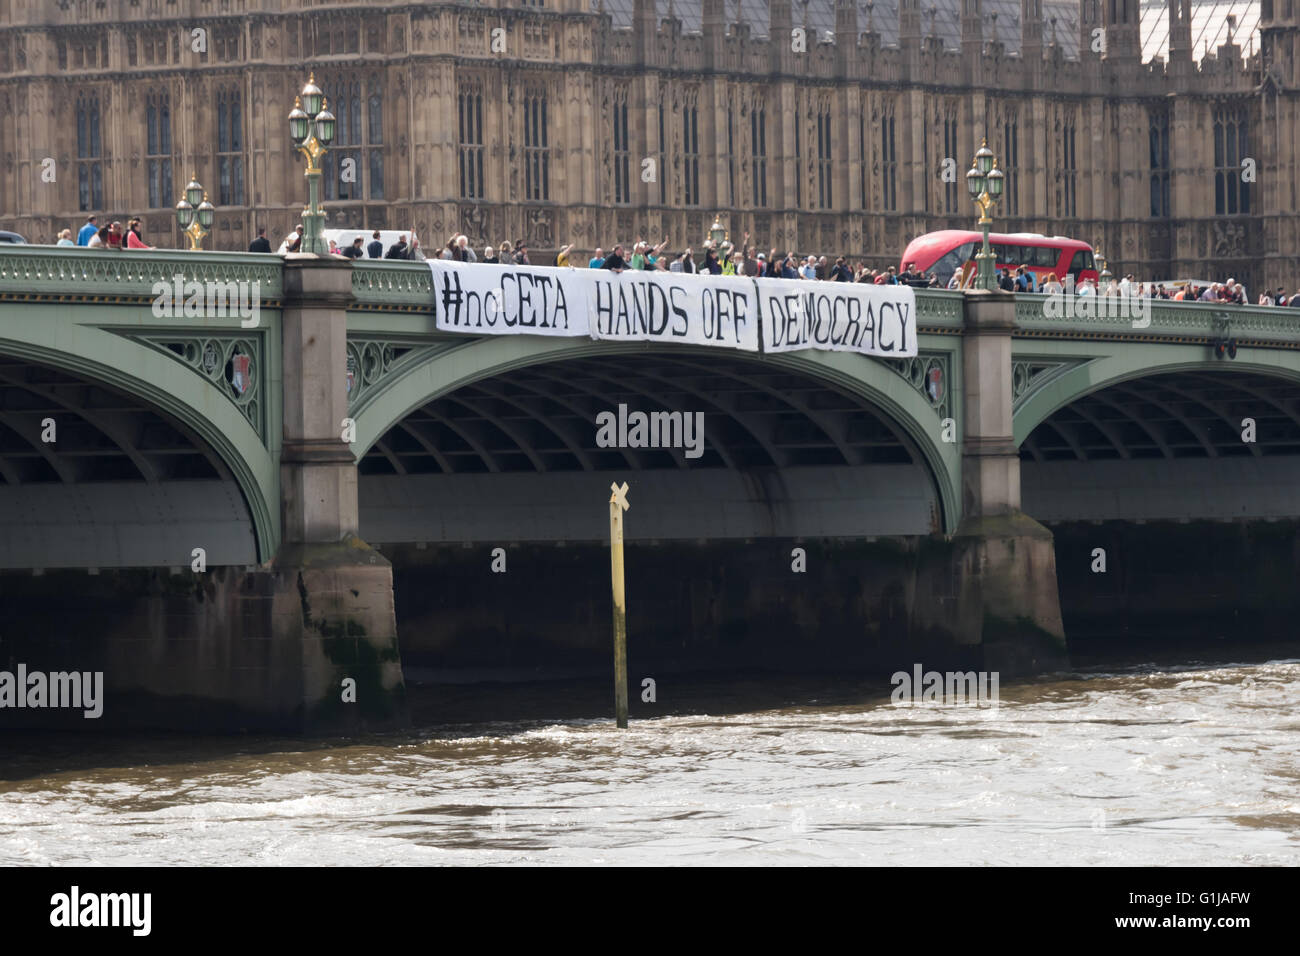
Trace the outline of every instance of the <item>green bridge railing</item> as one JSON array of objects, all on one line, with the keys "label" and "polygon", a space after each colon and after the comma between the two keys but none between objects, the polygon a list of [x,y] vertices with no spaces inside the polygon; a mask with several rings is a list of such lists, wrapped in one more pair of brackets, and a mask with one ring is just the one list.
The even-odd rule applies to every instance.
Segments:
[{"label": "green bridge railing", "polygon": [[283,294],[282,261],[274,255],[222,252],[191,253],[178,250],[111,250],[31,245],[0,245],[0,301],[22,299],[98,302],[151,300],[156,282],[172,283],[178,274],[186,281],[256,281],[263,306],[278,307]]},{"label": "green bridge railing", "polygon": [[[282,260],[275,255],[221,252],[192,253],[178,250],[121,251],[31,245],[0,246],[0,301],[149,302],[155,282],[172,282],[178,274],[186,281],[256,281],[263,306],[277,308],[283,297]],[[1016,294],[1018,337],[1117,337],[1147,341],[1201,342],[1223,337],[1236,338],[1239,344],[1300,348],[1300,310],[1285,308],[1096,297],[1089,315],[1067,307],[1080,299],[1057,300],[1067,308],[1058,308],[1043,294]],[[432,313],[432,277],[425,263],[379,260],[357,260],[352,269],[352,286],[356,311]],[[956,332],[962,325],[964,295],[956,291],[917,289],[918,324],[923,330]],[[1148,304],[1149,314],[1135,318],[1128,303]]]}]

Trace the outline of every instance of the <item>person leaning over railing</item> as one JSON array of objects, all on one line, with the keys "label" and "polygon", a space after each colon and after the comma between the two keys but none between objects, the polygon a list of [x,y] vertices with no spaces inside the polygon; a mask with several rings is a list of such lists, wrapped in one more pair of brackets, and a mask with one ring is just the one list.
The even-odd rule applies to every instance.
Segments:
[{"label": "person leaning over railing", "polygon": [[408,259],[408,249],[406,235],[401,235],[388,249],[384,257],[386,259]]},{"label": "person leaning over railing", "polygon": [[128,229],[126,235],[126,248],[131,249],[136,249],[147,250],[153,248],[144,242],[141,233],[141,227],[142,225],[140,217],[133,217],[128,224]]},{"label": "person leaning over railing", "polygon": [[627,262],[624,258],[623,254],[624,250],[621,244],[615,246],[611,252],[605,258],[602,264],[601,268],[618,273],[620,273],[628,268]]}]

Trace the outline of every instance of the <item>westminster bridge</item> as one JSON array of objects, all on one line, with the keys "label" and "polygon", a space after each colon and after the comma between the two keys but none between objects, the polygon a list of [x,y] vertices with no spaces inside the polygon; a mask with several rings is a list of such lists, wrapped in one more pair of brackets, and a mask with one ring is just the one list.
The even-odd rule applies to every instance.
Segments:
[{"label": "westminster bridge", "polygon": [[[1140,628],[1227,613],[1232,623],[1266,627],[1293,611],[1300,467],[1300,322],[1288,310],[1154,301],[1143,318],[1115,309],[1059,317],[1043,296],[916,290],[917,356],[895,359],[813,349],[773,354],[527,335],[474,336],[436,331],[431,271],[422,263],[158,251],[138,253],[23,247],[0,250],[0,564],[9,622],[0,634],[0,661],[102,671],[136,720],[171,723],[178,704],[205,725],[352,728],[401,720],[404,658],[445,666],[598,661],[608,642],[606,505],[610,481],[630,482],[629,555],[632,648],[661,663],[692,634],[692,665],[781,664],[805,652],[808,662],[883,667],[920,660],[1033,672],[1065,662],[1065,626]],[[596,416],[619,407],[704,412],[704,454],[693,459],[678,449],[602,447]],[[256,316],[159,306],[154,286],[177,278],[257,288]]]}]

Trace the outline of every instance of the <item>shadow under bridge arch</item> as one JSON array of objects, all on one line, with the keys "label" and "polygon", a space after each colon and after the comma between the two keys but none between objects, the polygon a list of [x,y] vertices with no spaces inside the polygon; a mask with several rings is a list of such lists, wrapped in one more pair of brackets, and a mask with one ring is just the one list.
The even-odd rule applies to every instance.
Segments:
[{"label": "shadow under bridge arch", "polygon": [[629,539],[707,539],[773,537],[846,537],[926,534],[955,526],[955,446],[938,444],[939,418],[916,390],[885,363],[858,355],[814,352],[764,356],[686,347],[665,350],[636,345],[498,337],[456,345],[407,372],[357,414],[362,536],[375,543],[433,542],[600,541],[609,536],[605,508],[611,481],[630,481],[633,514],[626,527]]},{"label": "shadow under bridge arch", "polygon": [[1300,376],[1289,353],[1254,353],[1232,362],[1205,360],[1203,347],[1185,347],[1160,366],[1123,354],[1086,364],[1061,377],[1016,414],[1016,436],[1020,443],[1024,510],[1046,522],[1099,521],[1293,520],[1299,515],[1293,491],[1300,480]]},{"label": "shadow under bridge arch", "polygon": [[[126,358],[116,367],[76,354],[55,353],[8,341],[0,350],[0,568],[112,568],[189,566],[198,547],[208,565],[252,565],[274,544],[266,482],[256,479],[271,472],[268,456],[239,412],[210,385],[165,355],[100,332],[86,351],[116,349]],[[133,359],[138,377],[121,370]]]}]

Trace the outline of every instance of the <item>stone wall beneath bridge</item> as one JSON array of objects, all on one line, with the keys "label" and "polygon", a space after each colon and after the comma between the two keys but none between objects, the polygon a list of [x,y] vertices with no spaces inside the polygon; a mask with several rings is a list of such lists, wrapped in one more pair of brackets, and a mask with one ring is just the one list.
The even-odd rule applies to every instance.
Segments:
[{"label": "stone wall beneath bridge", "polygon": [[[341,732],[389,726],[402,720],[403,684],[393,625],[393,598],[389,565],[382,558],[357,547],[300,555],[295,567],[251,569],[217,568],[199,574],[158,569],[117,569],[91,575],[79,570],[0,573],[0,597],[6,612],[0,627],[0,669],[13,673],[19,663],[31,672],[103,672],[103,716],[86,720],[78,710],[0,708],[0,732],[19,727],[62,727],[91,732],[141,727],[193,731]],[[341,689],[343,678],[355,680],[355,703],[344,704]]]},{"label": "stone wall beneath bridge", "polygon": [[1293,519],[1300,511],[1300,455],[1276,456],[1239,455],[1219,458],[1145,459],[1037,462],[1026,460],[1021,461],[1022,496],[1024,511],[1041,521],[1116,521]]},{"label": "stone wall beneath bridge", "polygon": [[[1214,522],[1072,522],[1053,525],[1062,614],[1073,652],[1088,653],[1091,647],[1149,647],[1152,643],[1187,649],[1205,642],[1254,643],[1277,640],[1300,648],[1300,634],[1295,627],[1300,611],[1300,519],[1283,521]],[[1098,569],[1096,549],[1104,551],[1105,571]]]},{"label": "stone wall beneath bridge", "polygon": [[362,538],[379,543],[426,542],[598,541],[609,539],[607,504],[611,482],[629,481],[632,507],[626,522],[626,539],[712,539],[797,536],[824,537],[923,534],[942,527],[933,481],[922,466],[901,464],[738,470],[720,469],[383,476],[362,476],[359,489]]},{"label": "stone wall beneath bridge", "polygon": [[202,548],[207,566],[232,565],[245,566],[257,564],[256,539],[247,504],[234,482],[201,480],[184,482],[59,484],[49,483],[6,487],[0,498],[0,568],[190,568],[194,549]]},{"label": "stone wall beneath bridge", "polygon": [[[941,669],[998,670],[1007,675],[1057,667],[1065,662],[1062,645],[1021,621],[1008,621],[989,629],[986,610],[975,589],[978,576],[965,565],[973,552],[939,535],[860,540],[775,539],[627,544],[626,553],[630,683],[671,671],[761,669],[791,673],[886,674],[918,664]],[[426,671],[544,677],[557,671],[607,672],[612,659],[609,546],[523,543],[506,548],[504,572],[493,572],[490,546],[385,547],[392,566],[403,665]],[[806,571],[793,570],[792,549],[805,552]]]}]

